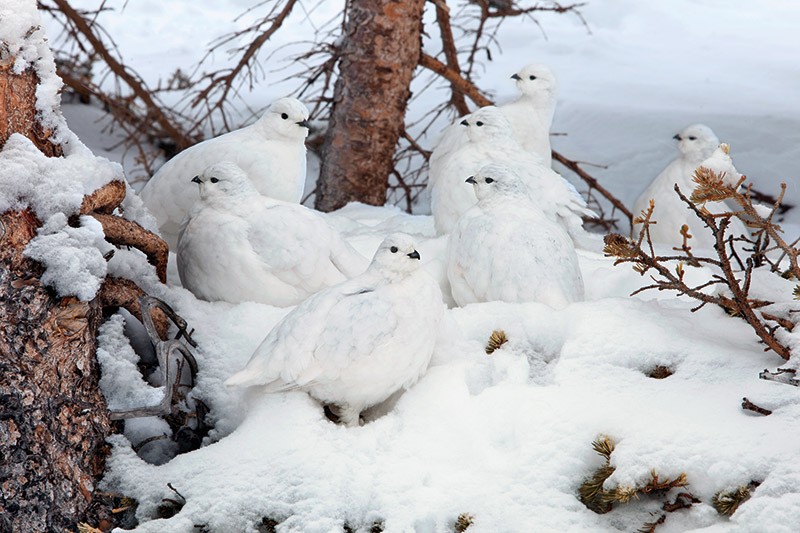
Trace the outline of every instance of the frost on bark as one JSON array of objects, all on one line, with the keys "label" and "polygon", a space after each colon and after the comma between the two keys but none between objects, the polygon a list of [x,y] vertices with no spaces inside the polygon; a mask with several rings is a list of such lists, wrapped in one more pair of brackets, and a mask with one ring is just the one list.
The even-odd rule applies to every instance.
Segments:
[{"label": "frost on bark", "polygon": [[[74,531],[78,522],[91,513],[95,522],[100,523],[104,510],[90,511],[96,484],[102,474],[108,449],[105,440],[112,430],[104,398],[98,388],[99,370],[95,357],[97,329],[103,320],[99,299],[83,303],[74,298],[59,298],[41,283],[42,267],[21,254],[41,223],[29,209],[0,213],[0,531]],[[61,156],[61,148],[48,140],[49,135],[36,120],[35,91],[38,79],[32,70],[16,76],[6,67],[0,66],[0,149],[12,133],[22,133],[31,139],[48,156]]]},{"label": "frost on bark", "polygon": [[359,201],[373,205],[384,205],[389,175],[393,168],[393,157],[398,138],[403,130],[406,105],[411,94],[410,85],[420,52],[422,19],[424,0],[389,1],[385,0],[352,0],[349,5],[340,55],[339,74],[334,90],[334,102],[329,126],[322,150],[322,163],[317,191],[316,208],[325,211],[337,209],[350,201]]}]

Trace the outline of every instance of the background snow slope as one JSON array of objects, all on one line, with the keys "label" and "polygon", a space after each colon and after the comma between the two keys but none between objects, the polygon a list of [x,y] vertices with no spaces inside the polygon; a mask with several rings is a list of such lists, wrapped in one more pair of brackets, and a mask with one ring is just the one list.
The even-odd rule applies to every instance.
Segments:
[{"label": "background snow slope", "polygon": [[[134,454],[126,437],[117,436],[105,487],[139,499],[139,531],[194,531],[202,523],[211,531],[252,531],[263,515],[281,521],[280,531],[341,531],[343,524],[362,532],[381,519],[387,531],[451,531],[457,515],[466,511],[476,517],[470,531],[632,531],[658,515],[661,503],[642,500],[597,516],[576,500],[577,487],[601,463],[589,444],[601,433],[619,441],[611,462],[618,468],[607,486],[645,481],[653,467],[665,478],[687,473],[690,491],[704,503],[670,514],[658,532],[794,531],[800,520],[800,389],[757,379],[758,371],[782,364],[776,355],[764,352],[747,325],[713,307],[690,313],[691,303],[653,292],[627,298],[644,280],[627,267],[613,267],[608,258],[581,253],[588,300],[557,312],[538,304],[484,304],[449,310],[430,372],[385,415],[358,429],[331,425],[314,402],[300,393],[266,396],[223,387],[223,380],[242,367],[265,334],[287,310],[252,303],[239,305],[202,302],[178,286],[161,287],[140,256],[120,249],[109,265],[109,272],[133,276],[155,295],[168,300],[196,331],[200,372],[195,393],[212,407],[213,443],[160,466],[147,464]],[[548,38],[532,23],[508,22],[501,34],[502,51],[481,75],[480,85],[495,92],[498,102],[515,96],[508,78],[520,65],[536,60],[552,65],[562,85],[554,128],[554,147],[568,156],[609,166],[590,170],[628,205],[676,153],[671,136],[691,122],[707,122],[731,146],[737,168],[770,193],[782,179],[789,184],[788,200],[797,202],[800,119],[796,100],[799,5],[775,0],[757,3],[677,0],[667,3],[610,0],[592,2],[582,9],[592,34],[574,16],[539,16]],[[176,0],[166,3],[137,1],[100,17],[128,60],[150,83],[194,62],[203,53],[196,44],[246,22],[230,22],[249,3]],[[420,236],[423,261],[432,273],[440,274],[441,239],[433,239],[430,219],[401,214],[397,209],[353,205],[330,217],[360,250],[369,255],[385,233],[398,228]],[[140,383],[118,318],[104,326],[104,364],[119,374],[106,382],[107,393],[118,408],[153,402],[152,392]],[[109,139],[98,133],[87,106],[64,106],[71,125],[95,152],[114,158]],[[709,504],[714,494],[752,481],[763,482],[731,519],[721,518]],[[161,498],[174,496],[165,483],[172,483],[188,500],[181,513],[168,520],[152,520]],[[246,104],[255,109],[292,89],[291,84],[270,85],[273,75],[248,96]],[[482,350],[493,329],[505,330],[510,342],[489,357]],[[140,422],[125,429],[134,444],[159,431],[155,423]],[[775,412],[769,417],[754,416],[738,407],[743,396]],[[790,300],[793,283],[771,279],[763,289]],[[662,381],[643,374],[657,365],[671,366],[676,374]],[[338,8],[323,2],[313,16],[325,19]],[[292,18],[298,32],[307,30],[300,10]],[[433,92],[424,98],[447,97]]]}]

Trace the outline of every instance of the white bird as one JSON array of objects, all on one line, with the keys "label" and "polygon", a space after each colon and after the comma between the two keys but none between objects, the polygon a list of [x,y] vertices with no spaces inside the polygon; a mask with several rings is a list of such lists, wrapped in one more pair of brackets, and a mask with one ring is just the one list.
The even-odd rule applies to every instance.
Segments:
[{"label": "white bird", "polygon": [[466,129],[468,141],[456,151],[442,157],[437,166],[431,168],[428,185],[435,224],[438,233],[447,233],[451,231],[459,217],[476,203],[475,194],[463,185],[465,179],[488,163],[503,163],[513,168],[523,181],[533,201],[538,204],[548,217],[562,224],[574,239],[583,234],[582,215],[593,215],[575,188],[561,176],[545,165],[537,154],[525,151],[514,137],[509,123],[502,112],[494,106],[487,106],[471,114],[459,124]]},{"label": "white bird", "polygon": [[512,169],[504,165],[489,164],[465,181],[471,183],[479,202],[461,217],[449,238],[448,247],[448,277],[454,299],[461,307],[470,303],[500,300],[508,302],[541,302],[556,308],[562,308],[570,303],[583,300],[584,286],[576,252],[569,236],[561,226],[548,218],[537,205],[530,200],[524,183]]},{"label": "white bird", "polygon": [[305,182],[306,166],[306,151],[305,142],[309,129],[307,108],[296,98],[281,98],[271,104],[262,117],[251,125],[202,142],[184,150],[171,159],[158,170],[142,190],[140,195],[146,207],[157,219],[161,234],[171,250],[175,249],[180,224],[188,210],[199,197],[197,191],[186,191],[185,183],[210,165],[223,160],[232,161],[241,167],[251,179],[259,193],[280,200],[297,203],[301,200]]},{"label": "white bird", "polygon": [[367,265],[367,260],[348,245],[336,230],[314,211],[305,207],[259,195],[243,170],[231,162],[224,161],[209,167],[185,183],[186,194],[193,193],[194,182],[199,185],[199,199],[186,216],[181,227],[177,250],[177,265],[182,284],[199,298],[211,301],[221,300],[230,302],[255,301],[277,306],[295,305],[320,290],[360,274]]},{"label": "white bird", "polygon": [[510,77],[515,80],[520,94],[515,101],[498,106],[513,127],[515,136],[525,150],[533,152],[541,156],[545,166],[550,167],[552,161],[551,152],[550,133],[556,102],[556,94],[557,86],[554,74],[547,66],[538,64],[529,64]]},{"label": "white bird", "polygon": [[244,369],[227,380],[226,385],[263,385],[266,392],[304,390],[320,402],[338,407],[339,419],[348,426],[357,426],[362,411],[385,400],[396,391],[410,388],[428,368],[444,307],[438,284],[419,267],[420,257],[413,239],[406,234],[392,234],[382,242],[367,270],[358,277],[319,292],[302,303],[275,326],[256,350]]},{"label": "white bird", "polygon": [[[654,199],[655,207],[651,219],[657,222],[649,230],[652,242],[666,244],[679,248],[684,241],[679,231],[684,224],[689,225],[689,232],[692,236],[688,244],[695,248],[713,248],[714,238],[704,224],[677,195],[674,189],[676,183],[684,195],[688,198],[695,187],[692,179],[696,169],[701,165],[719,172],[725,172],[725,183],[735,187],[740,175],[733,166],[731,158],[719,145],[719,139],[709,127],[701,124],[693,124],[674,136],[678,143],[680,155],[663,170],[639,197],[634,204],[633,212],[635,216],[648,209],[650,200]],[[739,219],[733,217],[728,233],[737,236],[747,231],[744,225]],[[733,205],[709,202],[705,205],[711,212],[719,212],[724,209],[737,210]],[[637,224],[634,228],[634,234],[637,238],[642,226]]]}]

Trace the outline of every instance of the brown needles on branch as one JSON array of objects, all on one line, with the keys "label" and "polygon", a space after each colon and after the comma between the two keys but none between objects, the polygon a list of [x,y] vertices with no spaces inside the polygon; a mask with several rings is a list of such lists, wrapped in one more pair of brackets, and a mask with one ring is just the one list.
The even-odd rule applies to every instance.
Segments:
[{"label": "brown needles on branch", "polygon": [[[720,306],[731,315],[740,317],[748,323],[764,344],[784,359],[790,359],[790,349],[780,338],[780,330],[790,330],[795,326],[788,316],[777,316],[761,309],[775,303],[750,297],[752,276],[755,268],[767,268],[779,276],[781,272],[781,265],[786,264],[790,274],[800,280],[797,241],[789,243],[784,239],[782,229],[773,220],[779,210],[786,186],[782,183],[780,195],[770,209],[757,209],[753,204],[749,186],[741,190],[746,177],[742,177],[734,187],[723,183],[724,175],[700,166],[693,177],[695,188],[688,199],[676,184],[675,191],[693,216],[700,218],[714,237],[715,258],[698,256],[691,249],[691,236],[686,225],[681,230],[683,244],[673,254],[660,255],[655,252],[650,235],[650,226],[658,222],[652,219],[654,202],[632,221],[642,226],[637,241],[618,234],[608,234],[605,239],[605,255],[617,258],[615,264],[631,263],[634,270],[642,275],[649,273],[652,283],[638,289],[633,294],[652,289],[673,291],[700,301],[694,312],[709,303]],[[685,265],[710,267],[713,273],[708,280],[698,284],[689,283],[685,275]],[[726,234],[732,217],[740,218],[751,231],[750,235],[735,236]],[[705,202],[723,200],[733,207],[713,214],[704,206]],[[719,286],[717,291],[704,291],[711,286]],[[779,253],[778,259],[770,259]]]}]

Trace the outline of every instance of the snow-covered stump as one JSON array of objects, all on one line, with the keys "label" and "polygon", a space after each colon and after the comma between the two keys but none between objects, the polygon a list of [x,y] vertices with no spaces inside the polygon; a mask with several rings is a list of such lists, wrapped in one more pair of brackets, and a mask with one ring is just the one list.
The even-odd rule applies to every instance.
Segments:
[{"label": "snow-covered stump", "polygon": [[[137,223],[116,214],[127,193],[120,167],[94,157],[69,130],[60,112],[60,83],[34,0],[6,0],[0,4],[0,531],[74,531],[82,520],[109,530],[114,524],[111,499],[96,490],[110,449],[106,440],[115,428],[99,386],[100,370],[96,356],[98,331],[106,312],[121,306],[138,315],[137,298],[145,294],[133,281],[111,276],[106,265],[114,253],[114,244],[139,248],[153,265],[161,282],[166,276],[166,243]],[[156,331],[166,333],[166,317],[154,316]]]}]

